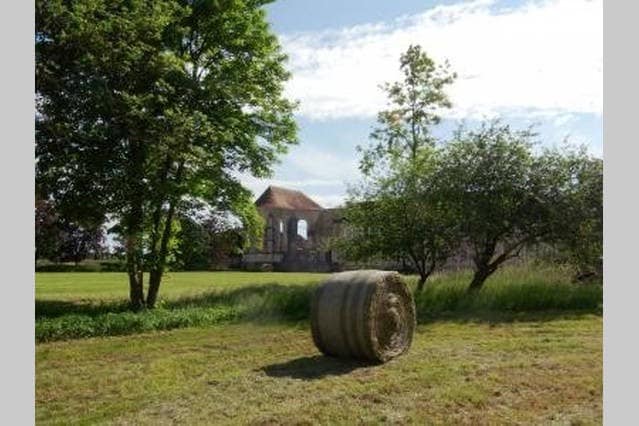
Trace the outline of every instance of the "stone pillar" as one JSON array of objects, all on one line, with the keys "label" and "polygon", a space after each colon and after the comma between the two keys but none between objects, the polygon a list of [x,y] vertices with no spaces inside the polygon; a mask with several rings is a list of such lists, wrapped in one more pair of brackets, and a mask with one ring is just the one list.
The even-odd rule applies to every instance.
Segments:
[{"label": "stone pillar", "polygon": [[266,227],[265,234],[264,233],[265,243],[264,248],[267,253],[272,253],[273,251],[274,220],[272,215],[269,214]]},{"label": "stone pillar", "polygon": [[297,223],[298,219],[295,216],[288,218],[287,223],[286,229],[287,243],[287,251],[289,259],[293,259],[296,254],[296,249],[295,244],[297,233]]}]

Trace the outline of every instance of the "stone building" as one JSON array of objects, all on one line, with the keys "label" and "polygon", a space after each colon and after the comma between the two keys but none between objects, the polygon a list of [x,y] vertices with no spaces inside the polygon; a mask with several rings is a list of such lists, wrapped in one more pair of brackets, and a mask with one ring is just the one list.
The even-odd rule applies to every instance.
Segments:
[{"label": "stone building", "polygon": [[340,233],[340,222],[339,209],[325,209],[300,191],[273,186],[269,186],[255,202],[256,206],[266,222],[262,247],[255,247],[248,251],[242,259],[243,267],[249,269],[270,269],[286,271],[329,271],[338,269],[338,265],[335,253],[327,247],[329,240]]}]

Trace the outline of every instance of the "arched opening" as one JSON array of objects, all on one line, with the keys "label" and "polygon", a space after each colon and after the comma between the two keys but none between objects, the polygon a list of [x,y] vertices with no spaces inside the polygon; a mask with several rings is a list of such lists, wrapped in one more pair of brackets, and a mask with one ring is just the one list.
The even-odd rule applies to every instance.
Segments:
[{"label": "arched opening", "polygon": [[299,219],[297,223],[297,235],[301,236],[304,240],[308,240],[308,224],[306,220],[302,219]]}]

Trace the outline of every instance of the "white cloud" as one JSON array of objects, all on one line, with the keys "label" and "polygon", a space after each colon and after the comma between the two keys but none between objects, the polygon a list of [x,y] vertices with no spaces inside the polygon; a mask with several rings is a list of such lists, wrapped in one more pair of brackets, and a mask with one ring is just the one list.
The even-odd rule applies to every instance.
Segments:
[{"label": "white cloud", "polygon": [[315,180],[332,181],[337,181],[341,183],[347,180],[352,179],[357,176],[357,160],[353,157],[340,156],[334,152],[323,149],[322,145],[315,146],[308,144],[302,144],[292,148],[290,153],[287,157],[289,165],[286,167],[292,167],[301,171],[311,179]]},{"label": "white cloud", "polygon": [[601,114],[603,94],[602,77],[603,40],[602,23],[602,1],[567,0],[535,1],[516,8],[503,9],[492,1],[480,0],[461,4],[434,7],[420,14],[392,21],[327,31],[290,34],[282,37],[283,47],[289,55],[293,77],[287,87],[288,95],[301,101],[300,114],[313,119],[327,119],[341,117],[370,117],[385,106],[385,96],[378,87],[382,82],[399,79],[398,56],[411,44],[421,44],[430,55],[439,62],[448,59],[459,77],[449,91],[455,106],[450,115],[456,118],[490,116],[498,114],[527,114],[531,111],[544,115],[572,113],[590,113]]},{"label": "white cloud", "polygon": [[346,197],[345,193],[341,195],[337,194],[323,195],[311,193],[306,195],[310,196],[309,197],[325,208],[332,208],[336,207],[343,206],[345,202]]}]

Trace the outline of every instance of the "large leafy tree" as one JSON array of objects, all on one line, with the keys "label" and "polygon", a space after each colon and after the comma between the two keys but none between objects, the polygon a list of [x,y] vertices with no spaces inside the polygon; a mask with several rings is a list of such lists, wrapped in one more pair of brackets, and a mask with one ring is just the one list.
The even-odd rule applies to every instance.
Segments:
[{"label": "large leafy tree", "polygon": [[448,65],[439,66],[418,46],[411,46],[400,56],[400,68],[403,78],[399,81],[382,86],[388,96],[389,108],[378,113],[378,124],[372,134],[369,146],[363,149],[360,168],[364,175],[364,179],[359,186],[352,188],[345,214],[349,232],[339,245],[347,257],[362,260],[374,258],[407,258],[420,275],[418,290],[422,289],[429,275],[449,256],[457,241],[456,235],[457,229],[444,199],[440,196],[438,182],[440,155],[430,128],[440,122],[439,111],[452,105],[444,89],[455,80],[455,74],[448,71]]},{"label": "large leafy tree", "polygon": [[[39,186],[64,214],[89,223],[115,219],[125,245],[132,306],[137,309],[155,305],[178,213],[190,206],[230,210],[252,231],[259,232],[259,218],[251,202],[250,192],[241,186],[236,176],[242,172],[265,177],[276,159],[297,136],[292,113],[294,105],[283,97],[283,84],[289,76],[283,65],[285,60],[275,36],[269,30],[261,0],[112,0],[85,0],[81,1],[37,0],[36,5],[36,93],[38,110],[36,120],[36,178]],[[149,271],[148,294],[144,294],[144,274]]]}]

